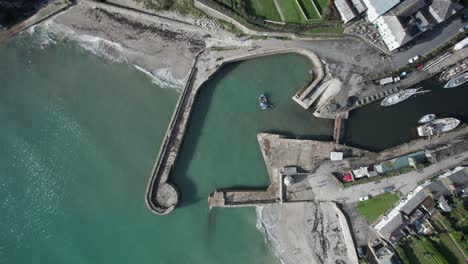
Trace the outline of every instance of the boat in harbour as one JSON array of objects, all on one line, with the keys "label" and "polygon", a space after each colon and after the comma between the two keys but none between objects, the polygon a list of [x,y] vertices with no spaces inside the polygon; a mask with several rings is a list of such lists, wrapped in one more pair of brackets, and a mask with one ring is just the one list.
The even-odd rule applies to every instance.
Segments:
[{"label": "boat in harbour", "polygon": [[434,119],[434,120],[430,122],[420,126],[417,129],[419,137],[420,136],[430,136],[446,132],[454,129],[455,128],[460,124],[460,120],[459,120],[455,118],[444,118],[440,119]]},{"label": "boat in harbour", "polygon": [[423,124],[434,120],[436,116],[435,114],[429,114],[425,115],[418,120],[418,123]]},{"label": "boat in harbour", "polygon": [[465,72],[453,78],[448,82],[447,83],[444,87],[445,88],[454,88],[459,86],[467,82],[468,80],[468,72]]},{"label": "boat in harbour", "polygon": [[263,94],[262,93],[259,97],[259,101],[260,107],[262,110],[265,110],[269,108],[270,106],[269,101],[268,103],[267,97]]},{"label": "boat in harbour", "polygon": [[440,81],[445,82],[449,81],[453,77],[465,72],[468,71],[468,59],[466,59],[464,60],[458,64],[444,71],[440,76]]},{"label": "boat in harbour", "polygon": [[430,92],[428,91],[418,91],[423,88],[421,87],[417,88],[415,88],[403,90],[396,93],[388,96],[383,99],[381,103],[382,106],[390,106],[401,102],[409,98],[413,95],[420,93]]}]

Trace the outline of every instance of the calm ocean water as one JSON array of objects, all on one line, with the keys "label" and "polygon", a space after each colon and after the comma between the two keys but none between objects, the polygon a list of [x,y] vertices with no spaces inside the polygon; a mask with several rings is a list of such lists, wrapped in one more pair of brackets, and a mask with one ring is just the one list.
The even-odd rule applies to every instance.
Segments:
[{"label": "calm ocean water", "polygon": [[417,85],[425,90],[430,90],[430,92],[422,95],[415,96],[407,100],[393,106],[385,107],[380,106],[380,101],[356,110],[352,112],[347,123],[347,135],[345,140],[347,144],[373,150],[380,150],[398,145],[413,139],[419,138],[416,129],[418,125],[417,121],[423,116],[430,113],[436,114],[438,118],[453,117],[460,119],[464,123],[468,122],[468,106],[467,102],[468,94],[468,83],[458,87],[450,89],[443,89],[444,83],[439,83],[435,78],[423,82]]},{"label": "calm ocean water", "polygon": [[[256,138],[256,132],[267,131],[295,132],[298,136],[329,137],[332,130],[332,121],[313,119],[311,111],[304,111],[290,99],[294,92],[309,79],[310,64],[305,58],[295,55],[276,56],[231,65],[212,79],[201,92],[173,178],[181,193],[181,206],[167,217],[156,217],[146,209],[144,201],[146,182],[177,99],[179,94],[173,89],[163,89],[152,83],[150,78],[130,65],[110,61],[92,54],[72,42],[64,41],[47,44],[36,33],[20,35],[10,43],[0,45],[0,263],[126,263],[279,263],[256,226],[255,209],[215,210],[210,214],[207,208],[207,195],[217,188],[237,186],[259,187],[268,185],[268,179]],[[275,107],[272,111],[262,112],[258,106],[258,94],[268,92]]]}]

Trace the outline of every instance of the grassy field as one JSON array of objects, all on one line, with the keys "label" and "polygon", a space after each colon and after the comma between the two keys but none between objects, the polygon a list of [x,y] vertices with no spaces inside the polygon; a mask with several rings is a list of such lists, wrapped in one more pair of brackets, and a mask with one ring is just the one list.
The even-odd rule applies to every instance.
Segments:
[{"label": "grassy field", "polygon": [[386,193],[373,197],[368,200],[359,202],[356,209],[369,223],[373,223],[382,214],[388,210],[399,200],[399,196],[395,194],[390,193]]},{"label": "grassy field", "polygon": [[269,20],[280,21],[281,21],[281,18],[274,3],[274,0],[246,0],[246,8],[248,13],[255,16],[264,17]]},{"label": "grassy field", "polygon": [[296,0],[278,0],[278,3],[282,11],[285,18],[286,22],[298,23],[302,23],[306,21],[306,19],[303,15],[295,1]]},{"label": "grassy field", "polygon": [[311,1],[312,0],[298,0],[307,16],[311,19],[321,19],[320,15],[318,14]]},{"label": "grassy field", "polygon": [[324,9],[327,7],[328,0],[313,0],[315,4],[317,7],[318,11],[322,14]]},{"label": "grassy field", "polygon": [[413,236],[408,239],[404,241],[400,241],[397,247],[397,251],[404,264],[415,264],[419,263],[424,264],[452,264],[457,262],[449,262],[450,259],[445,258],[446,252],[442,252],[439,250],[445,250],[444,248],[438,247],[441,245],[425,237],[417,238]]},{"label": "grassy field", "polygon": [[448,263],[452,263],[457,264],[455,263],[463,264],[464,262],[464,257],[460,251],[457,248],[454,243],[450,238],[448,233],[443,233],[439,235],[440,242],[435,245],[439,252],[441,252],[444,257],[450,262]]}]

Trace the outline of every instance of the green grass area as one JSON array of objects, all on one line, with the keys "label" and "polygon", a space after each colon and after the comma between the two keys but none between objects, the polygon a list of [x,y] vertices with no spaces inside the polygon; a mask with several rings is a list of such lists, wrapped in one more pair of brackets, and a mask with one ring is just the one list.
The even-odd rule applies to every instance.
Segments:
[{"label": "green grass area", "polygon": [[468,232],[468,211],[463,205],[463,201],[458,198],[454,198],[453,202],[454,202],[455,207],[450,213],[446,214],[441,214],[437,217],[441,224],[446,228],[448,232],[451,236],[462,249],[467,256],[468,254],[468,242],[465,237]]},{"label": "green grass area", "polygon": [[278,0],[278,3],[283,14],[285,18],[286,22],[299,23],[305,22],[306,18],[303,16],[301,11],[295,0]]},{"label": "green grass area", "polygon": [[319,12],[322,14],[324,9],[327,7],[328,1],[329,0],[313,0]]},{"label": "green grass area", "polygon": [[379,216],[388,210],[393,207],[393,206],[399,199],[399,195],[391,193],[386,193],[371,198],[368,200],[359,202],[356,208],[359,214],[360,213],[369,223],[373,223],[376,219],[377,220]]},{"label": "green grass area", "polygon": [[439,234],[439,236],[440,242],[435,245],[439,252],[441,252],[444,257],[450,262],[448,263],[452,263],[457,264],[455,263],[463,264],[464,262],[464,257],[460,251],[459,251],[454,243],[450,238],[448,233],[441,233],[443,234]]},{"label": "green grass area", "polygon": [[275,5],[274,0],[246,0],[246,8],[248,13],[254,16],[264,17],[265,18],[269,20],[280,21],[281,21],[281,18],[279,13]]},{"label": "green grass area", "polygon": [[306,15],[309,19],[321,19],[321,17],[317,12],[312,3],[311,0],[298,0],[299,3],[304,11]]},{"label": "green grass area", "polygon": [[410,238],[404,239],[398,243],[396,250],[397,250],[399,256],[405,264],[419,264],[417,263],[426,264],[452,264],[451,259],[445,258],[446,252],[442,252],[439,250],[445,250],[444,248],[437,246],[439,243],[428,238],[424,237],[418,237],[411,236]]},{"label": "green grass area", "polygon": [[410,243],[407,242],[402,240],[402,241],[399,242],[396,248],[398,255],[404,264],[416,264],[420,263],[417,256],[415,254],[414,250],[411,248]]}]

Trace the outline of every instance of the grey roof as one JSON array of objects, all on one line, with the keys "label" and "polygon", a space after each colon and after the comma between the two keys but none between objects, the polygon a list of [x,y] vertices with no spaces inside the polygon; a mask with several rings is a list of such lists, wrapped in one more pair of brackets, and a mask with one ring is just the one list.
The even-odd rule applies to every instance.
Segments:
[{"label": "grey roof", "polygon": [[445,20],[460,10],[463,9],[463,6],[451,0],[436,0],[432,2],[433,3],[429,6],[429,10],[432,15],[439,23]]},{"label": "grey roof", "polygon": [[353,10],[349,4],[346,0],[335,0],[334,3],[338,10],[344,23],[346,23],[356,17],[356,15]]},{"label": "grey roof", "polygon": [[367,10],[367,8],[363,2],[361,1],[363,0],[351,0],[351,2],[354,6],[358,13],[360,14],[366,10]]},{"label": "grey roof", "polygon": [[390,12],[394,15],[402,17],[407,17],[417,12],[418,11],[426,5],[426,1],[424,0],[405,0],[399,4],[394,7]]},{"label": "grey roof", "polygon": [[435,204],[433,198],[430,196],[428,196],[428,197],[424,199],[425,200],[421,203],[421,207],[425,209],[424,210],[428,211],[430,213],[434,210]]},{"label": "grey roof", "polygon": [[468,167],[454,173],[447,177],[450,181],[452,185],[453,184],[457,186],[460,186],[460,190],[461,189],[465,188],[468,184]]},{"label": "grey roof", "polygon": [[432,194],[434,200],[437,200],[441,197],[439,196],[445,195],[450,193],[450,191],[446,185],[442,182],[440,181],[436,181],[427,186],[428,191]]},{"label": "grey roof", "polygon": [[414,194],[401,208],[400,211],[406,213],[404,214],[409,215],[425,200],[428,195],[424,189],[423,189]]},{"label": "grey roof", "polygon": [[391,237],[393,233],[399,233],[404,227],[404,220],[400,212],[397,215],[388,221],[386,225],[385,225],[379,230],[378,231],[381,235],[382,237],[388,241],[389,241]]},{"label": "grey roof", "polygon": [[396,42],[401,46],[409,41],[413,38],[412,36],[408,34],[407,30],[403,25],[398,17],[393,15],[386,15],[382,17],[384,20],[395,39]]}]

